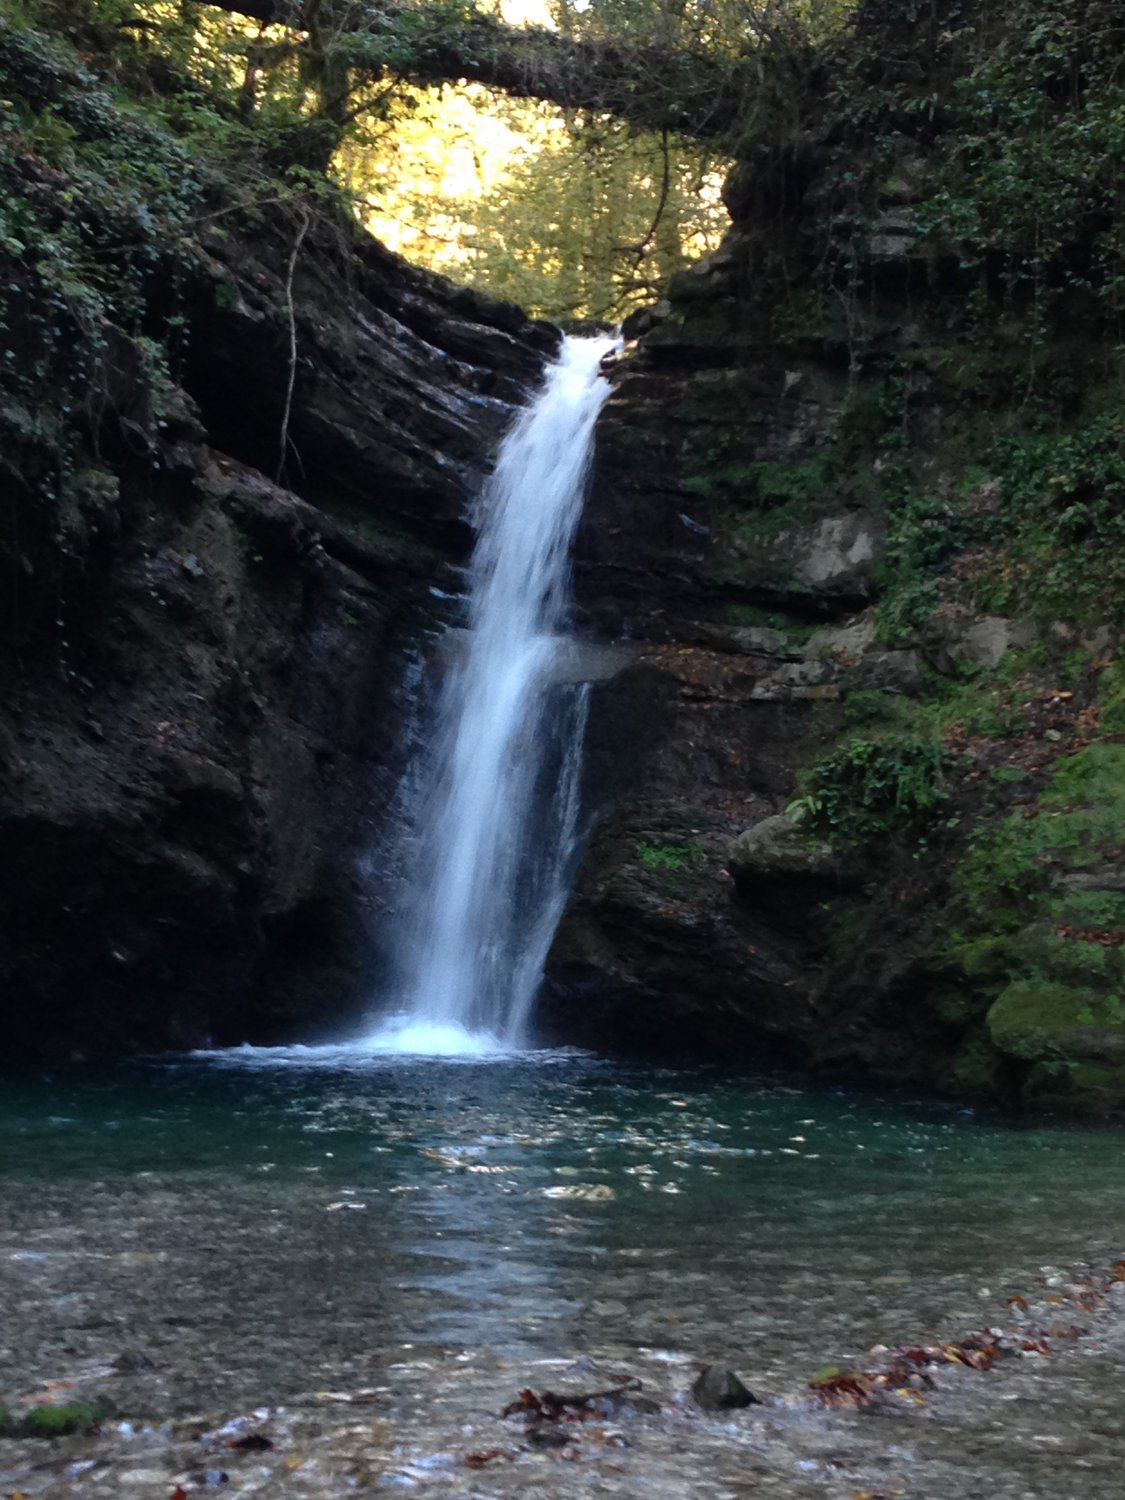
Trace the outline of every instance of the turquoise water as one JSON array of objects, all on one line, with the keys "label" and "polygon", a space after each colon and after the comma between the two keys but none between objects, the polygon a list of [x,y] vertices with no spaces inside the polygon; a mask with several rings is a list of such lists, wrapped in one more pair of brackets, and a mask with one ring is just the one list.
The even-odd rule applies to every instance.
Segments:
[{"label": "turquoise water", "polygon": [[[6,1079],[0,1104],[0,1300],[3,1385],[10,1398],[46,1379],[99,1380],[137,1424],[285,1406],[285,1443],[324,1443],[325,1412],[351,1416],[356,1404],[327,1398],[366,1390],[384,1426],[364,1461],[371,1484],[464,1489],[457,1446],[513,1442],[493,1414],[523,1386],[561,1383],[568,1362],[584,1358],[639,1374],[673,1415],[643,1420],[617,1475],[536,1456],[472,1475],[472,1494],[738,1493],[739,1473],[782,1495],[854,1493],[901,1470],[925,1496],[1109,1494],[1125,1453],[1116,1418],[1097,1436],[1101,1394],[1118,1388],[1125,1369],[1116,1321],[1033,1369],[973,1376],[929,1402],[923,1420],[806,1412],[803,1385],[820,1366],[861,1363],[870,1346],[953,1336],[1006,1317],[1005,1297],[1031,1295],[1078,1260],[1108,1265],[1125,1251],[1125,1135],[1036,1125],[1024,1128],[953,1109],[694,1071],[629,1069],[559,1054],[495,1063],[269,1058],[261,1053]],[[681,1399],[699,1364],[714,1359],[732,1367],[776,1407],[691,1421]],[[36,1491],[25,1466],[27,1444],[0,1444],[0,1487]],[[95,1445],[87,1484],[121,1482],[114,1438],[72,1439]],[[1018,1435],[1035,1472],[1023,1473],[1009,1448],[980,1453],[979,1421]],[[282,1493],[334,1493],[316,1460],[286,1472]],[[156,1368],[133,1375],[101,1374],[122,1352],[141,1351]],[[150,1443],[169,1476],[183,1456],[167,1431]],[[316,1410],[322,1436],[302,1439],[291,1413]],[[1064,1489],[1088,1449],[1094,1465],[1080,1489]],[[1061,1439],[1043,1447],[1055,1407]]]}]

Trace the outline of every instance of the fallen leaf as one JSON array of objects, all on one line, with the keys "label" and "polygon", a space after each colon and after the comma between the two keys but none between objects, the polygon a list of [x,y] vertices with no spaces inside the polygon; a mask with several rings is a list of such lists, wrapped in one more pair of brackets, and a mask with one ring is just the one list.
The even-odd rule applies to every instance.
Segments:
[{"label": "fallen leaf", "polygon": [[465,1456],[464,1462],[467,1467],[478,1470],[483,1468],[488,1464],[499,1459],[507,1461],[513,1461],[515,1456],[511,1451],[497,1448],[472,1452]]},{"label": "fallen leaf", "polygon": [[830,1407],[860,1407],[871,1404],[873,1398],[871,1394],[875,1379],[871,1374],[861,1371],[837,1371],[809,1381],[809,1387],[823,1404]]}]

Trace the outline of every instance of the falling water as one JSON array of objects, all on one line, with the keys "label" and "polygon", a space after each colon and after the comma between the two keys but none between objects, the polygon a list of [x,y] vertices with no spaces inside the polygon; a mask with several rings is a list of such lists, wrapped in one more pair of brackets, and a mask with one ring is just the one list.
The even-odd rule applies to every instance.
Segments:
[{"label": "falling water", "polygon": [[558,680],[567,677],[563,631],[569,596],[568,550],[580,514],[596,418],[610,388],[598,371],[612,340],[567,340],[536,401],[522,413],[501,447],[495,471],[475,510],[478,541],[468,575],[466,631],[451,633],[452,663],[438,709],[433,762],[424,780],[418,877],[412,910],[403,923],[401,1010],[366,1039],[372,1049],[424,1053],[476,1053],[520,1048],[553,933],[562,913],[575,846],[578,783],[587,689]]}]

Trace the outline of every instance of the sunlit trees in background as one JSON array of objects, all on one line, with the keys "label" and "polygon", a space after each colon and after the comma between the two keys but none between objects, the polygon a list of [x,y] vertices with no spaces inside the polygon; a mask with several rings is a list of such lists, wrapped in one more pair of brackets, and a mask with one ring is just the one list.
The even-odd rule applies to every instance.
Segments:
[{"label": "sunlit trees in background", "polygon": [[[374,233],[415,260],[556,320],[614,319],[658,294],[671,273],[716,245],[727,223],[720,196],[743,94],[750,112],[765,49],[804,55],[847,16],[853,0],[502,0],[473,8],[462,0],[412,0],[384,5],[338,0],[85,0],[86,9],[108,30],[116,28],[152,51],[163,52],[199,86],[199,96],[181,99],[185,127],[311,172],[328,172],[353,198],[356,214]],[[500,74],[504,91],[458,77],[459,66],[470,76]],[[445,70],[447,82],[424,82]]]},{"label": "sunlit trees in background", "polygon": [[635,305],[655,298],[671,273],[716,245],[728,222],[719,194],[725,159],[711,147],[679,138],[635,132],[613,118],[509,99],[472,86],[415,92],[368,142],[348,140],[339,148],[336,165],[373,233],[411,258],[542,315],[558,319],[616,319]]}]

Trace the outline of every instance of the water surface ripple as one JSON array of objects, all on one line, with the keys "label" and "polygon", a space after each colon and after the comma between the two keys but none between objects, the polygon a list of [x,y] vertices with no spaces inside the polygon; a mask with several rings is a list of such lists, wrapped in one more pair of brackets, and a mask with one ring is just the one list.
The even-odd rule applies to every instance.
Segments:
[{"label": "water surface ripple", "polygon": [[[183,1480],[188,1493],[225,1472],[224,1491],[333,1496],[360,1486],[493,1496],[700,1495],[852,1496],[865,1491],[935,1497],[1119,1496],[1125,1438],[1120,1412],[1125,1336],[1111,1307],[1048,1357],[1009,1361],[986,1375],[957,1370],[895,1416],[810,1409],[801,1392],[818,1367],[862,1364],[870,1346],[955,1336],[1007,1318],[1006,1297],[1066,1280],[1075,1261],[1109,1264],[1122,1254],[1125,1136],[1107,1131],[1004,1125],[952,1110],[695,1072],[632,1069],[551,1053],[491,1062],[410,1062],[295,1052],[60,1072],[5,1082],[0,1105],[0,1346],[8,1401],[55,1377],[111,1394],[130,1427],[46,1445],[0,1441],[0,1493],[168,1495]],[[596,1384],[580,1361],[639,1375],[664,1412],[624,1418],[567,1452],[534,1449],[496,1413],[521,1389]],[[767,1405],[711,1418],[681,1400],[702,1361],[734,1367]],[[203,1433],[255,1410],[275,1449],[246,1455]],[[140,1350],[156,1368],[112,1373],[113,1359]],[[516,1454],[473,1470],[464,1457],[497,1448]]]}]

